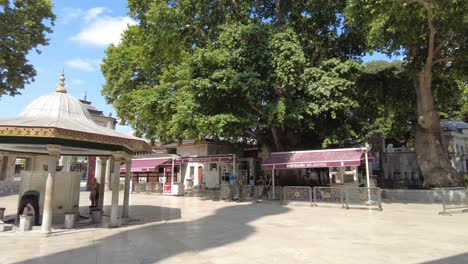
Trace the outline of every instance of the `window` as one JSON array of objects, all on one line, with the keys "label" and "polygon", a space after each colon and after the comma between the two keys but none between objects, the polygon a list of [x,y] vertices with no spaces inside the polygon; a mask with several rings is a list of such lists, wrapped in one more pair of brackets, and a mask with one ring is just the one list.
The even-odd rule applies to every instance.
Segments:
[{"label": "window", "polygon": [[344,183],[354,183],[354,175],[352,174],[345,174],[344,177]]},{"label": "window", "polygon": [[217,164],[215,163],[210,163],[210,171],[215,170],[217,170]]},{"label": "window", "polygon": [[190,166],[189,169],[189,178],[192,179],[194,178],[194,173],[195,169],[194,166]]}]

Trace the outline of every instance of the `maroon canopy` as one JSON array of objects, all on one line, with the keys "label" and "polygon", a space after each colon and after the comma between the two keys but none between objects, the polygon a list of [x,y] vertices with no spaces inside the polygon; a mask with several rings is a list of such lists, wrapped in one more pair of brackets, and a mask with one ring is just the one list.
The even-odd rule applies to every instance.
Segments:
[{"label": "maroon canopy", "polygon": [[[349,148],[345,149],[316,150],[308,151],[281,152],[271,153],[270,157],[262,164],[262,169],[266,170],[277,169],[315,168],[326,167],[358,166],[365,162],[365,154],[366,150],[362,148]],[[369,161],[373,160],[369,152],[368,157]]]},{"label": "maroon canopy", "polygon": [[[134,172],[152,172],[156,171],[156,167],[164,165],[166,166],[171,164],[171,158],[165,158],[167,157],[164,158],[155,158],[133,159],[132,162],[132,167],[131,171]],[[120,169],[120,172],[126,172],[126,164],[123,164]]]}]

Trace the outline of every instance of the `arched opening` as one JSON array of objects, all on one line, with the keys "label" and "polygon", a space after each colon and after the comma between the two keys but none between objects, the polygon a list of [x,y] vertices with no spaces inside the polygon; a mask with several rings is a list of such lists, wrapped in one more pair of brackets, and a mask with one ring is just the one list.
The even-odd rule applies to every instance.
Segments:
[{"label": "arched opening", "polygon": [[34,224],[35,225],[40,225],[40,220],[39,216],[40,212],[39,203],[40,193],[36,191],[26,191],[22,196],[19,205],[16,217],[16,222],[18,225],[19,221],[19,216],[24,213],[26,208],[27,208],[28,204],[34,209],[32,210],[28,210],[29,212],[33,214]]},{"label": "arched opening", "polygon": [[198,168],[198,184],[201,189],[203,185],[203,168],[204,167],[200,166]]}]

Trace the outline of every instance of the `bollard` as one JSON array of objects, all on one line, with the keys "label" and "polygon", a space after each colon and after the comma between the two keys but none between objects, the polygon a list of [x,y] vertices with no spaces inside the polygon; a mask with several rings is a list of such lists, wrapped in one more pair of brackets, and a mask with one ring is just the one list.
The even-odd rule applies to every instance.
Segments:
[{"label": "bollard", "polygon": [[4,217],[5,208],[0,208],[0,221],[2,221]]},{"label": "bollard", "polygon": [[32,230],[33,215],[27,215],[24,214],[20,215],[20,221],[19,225],[18,230],[23,232],[26,231]]},{"label": "bollard", "polygon": [[98,209],[94,209],[96,210],[92,210],[91,213],[92,222],[96,224],[97,224],[101,223],[102,219],[102,211]]},{"label": "bollard", "polygon": [[67,229],[71,229],[75,227],[76,218],[76,214],[74,213],[65,213],[65,217],[64,228]]}]

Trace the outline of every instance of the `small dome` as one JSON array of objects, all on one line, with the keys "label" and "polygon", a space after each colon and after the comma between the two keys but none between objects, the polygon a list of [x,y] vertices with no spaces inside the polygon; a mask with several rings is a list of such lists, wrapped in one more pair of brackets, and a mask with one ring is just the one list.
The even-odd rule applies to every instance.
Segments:
[{"label": "small dome", "polygon": [[[20,144],[21,146],[13,146],[25,152],[29,152],[38,153],[36,146],[24,145],[24,142],[41,145],[48,144],[56,144],[75,148],[79,145],[85,149],[92,149],[97,151],[95,155],[108,155],[110,151],[122,150],[135,152],[150,151],[151,147],[144,140],[101,126],[94,122],[85,105],[78,99],[67,94],[64,85],[64,75],[62,74],[59,87],[56,92],[42,96],[36,99],[31,103],[15,118],[0,118],[0,150],[1,148],[1,143],[12,144]],[[2,146],[6,149],[12,149],[7,146]],[[12,142],[11,137],[17,138]],[[80,153],[85,153],[83,150],[79,150]]]},{"label": "small dome", "polygon": [[87,122],[92,122],[91,117],[84,107],[82,103],[77,99],[71,96],[66,93],[59,92],[55,92],[47,95],[42,96],[38,98],[29,104],[17,117],[42,118],[46,118],[49,120],[54,120],[58,121],[61,119],[66,119],[70,121]]}]

